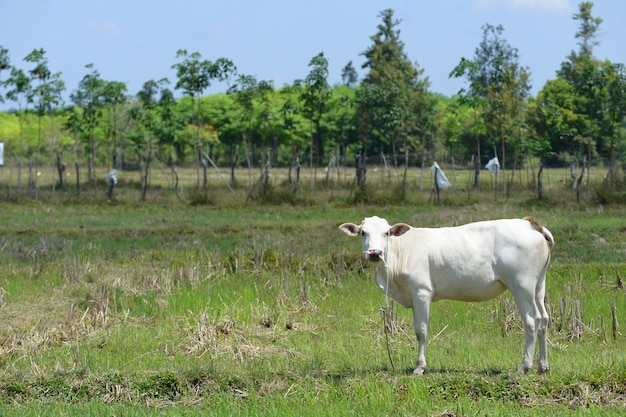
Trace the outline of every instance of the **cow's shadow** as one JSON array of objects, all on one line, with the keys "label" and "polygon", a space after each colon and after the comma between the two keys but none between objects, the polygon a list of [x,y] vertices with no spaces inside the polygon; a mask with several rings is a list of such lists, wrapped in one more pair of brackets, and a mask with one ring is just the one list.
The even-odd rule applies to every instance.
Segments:
[{"label": "cow's shadow", "polygon": [[[384,374],[391,377],[413,376],[414,368],[410,367],[396,368],[395,370],[385,366],[373,368],[355,370],[357,369],[346,370],[338,372],[321,372],[318,376],[338,384],[339,383],[349,378],[362,377],[373,374]],[[422,376],[415,376],[415,378],[427,377],[430,375],[471,375],[479,377],[494,377],[503,375],[514,374],[514,371],[505,369],[460,369],[440,367],[441,368],[427,368]]]},{"label": "cow's shadow", "polygon": [[[424,372],[423,376],[434,375],[459,375],[463,374],[481,376],[490,377],[513,373],[513,371],[505,369],[462,369],[439,367],[441,368],[427,368]],[[403,373],[409,375],[413,375],[414,368],[410,367],[403,368]]]}]

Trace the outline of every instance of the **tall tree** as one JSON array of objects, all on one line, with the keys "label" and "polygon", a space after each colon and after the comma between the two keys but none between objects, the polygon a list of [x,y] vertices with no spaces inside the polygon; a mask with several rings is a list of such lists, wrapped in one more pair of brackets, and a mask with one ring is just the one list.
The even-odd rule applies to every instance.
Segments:
[{"label": "tall tree", "polygon": [[7,89],[6,97],[17,104],[18,108],[19,130],[19,146],[15,151],[19,158],[26,155],[26,150],[24,144],[24,130],[25,118],[27,114],[25,107],[27,104],[27,99],[30,95],[31,85],[31,81],[24,71],[16,67],[12,67],[9,78],[4,82]]},{"label": "tall tree", "polygon": [[358,75],[353,65],[352,61],[349,61],[343,69],[341,75],[343,84],[350,88],[356,86],[358,79]]},{"label": "tall tree", "polygon": [[316,167],[320,165],[320,160],[324,154],[324,143],[322,135],[321,120],[327,109],[331,95],[331,88],[327,80],[329,72],[327,60],[322,52],[312,58],[309,64],[311,71],[301,83],[303,87],[300,98],[303,104],[303,113],[307,119],[311,122],[312,129],[310,155],[310,165]]},{"label": "tall tree", "polygon": [[592,16],[593,2],[583,2],[579,4],[579,13],[574,14],[573,19],[580,21],[580,26],[578,31],[575,36],[579,40],[580,51],[580,55],[584,55],[593,56],[593,47],[599,45],[599,43],[596,38],[596,34],[599,29],[603,19]]},{"label": "tall tree", "polygon": [[200,97],[211,84],[215,80],[223,81],[235,72],[236,68],[232,62],[225,58],[219,58],[214,62],[207,60],[202,60],[201,54],[197,52],[189,54],[186,50],[182,49],[177,52],[176,58],[181,61],[173,65],[178,79],[175,88],[182,90],[184,94],[190,97],[192,101],[192,107],[195,107],[195,121],[197,133],[195,147],[197,179],[197,187],[200,191],[200,168],[202,156],[201,155],[201,134],[200,130],[202,125],[200,121]]},{"label": "tall tree", "polygon": [[602,131],[605,138],[603,153],[608,157],[609,169],[607,176],[607,183],[613,187],[616,181],[615,169],[617,156],[622,152],[626,151],[626,144],[623,137],[626,126],[626,66],[623,64],[613,64],[607,61],[603,63],[601,68],[606,92],[606,100],[603,101],[604,105]]},{"label": "tall tree", "polygon": [[102,79],[98,70],[97,71],[91,63],[84,67],[91,71],[83,77],[79,83],[77,90],[70,94],[70,99],[78,109],[73,114],[69,127],[77,134],[86,147],[88,164],[88,179],[95,185],[96,178],[95,167],[96,162],[98,145],[96,135],[96,129],[103,116],[104,100],[102,92],[105,83]]},{"label": "tall tree", "polygon": [[503,170],[506,166],[507,143],[515,150],[515,127],[522,122],[523,111],[530,92],[530,71],[519,64],[519,57],[517,48],[512,47],[503,36],[504,28],[500,25],[496,27],[486,23],[483,27],[483,37],[475,52],[474,63],[476,70],[467,74],[470,82],[470,89],[473,96],[484,98],[486,103],[484,115],[487,129],[487,133],[494,147],[500,142],[501,148],[500,164]]},{"label": "tall tree", "polygon": [[600,74],[600,62],[593,56],[593,47],[599,45],[596,36],[602,22],[601,18],[592,17],[593,2],[581,2],[579,6],[579,13],[574,14],[573,19],[579,21],[579,28],[575,36],[578,40],[579,52],[572,51],[563,63],[557,75],[565,80],[574,88],[576,97],[576,112],[586,116],[579,119],[580,123],[577,127],[576,139],[585,149],[586,157],[589,161],[596,153],[596,144],[598,128],[598,121],[601,117],[602,100],[600,95],[602,78]]},{"label": "tall tree", "polygon": [[104,81],[101,88],[102,102],[107,116],[107,137],[111,138],[111,142],[112,168],[118,169],[118,156],[120,168],[123,168],[123,140],[119,144],[119,154],[117,150],[119,130],[118,122],[119,120],[118,116],[124,105],[127,101],[127,87],[124,82],[114,81]]},{"label": "tall tree", "polygon": [[469,89],[462,88],[456,96],[461,106],[468,106],[473,110],[474,118],[473,116],[474,124],[471,130],[474,136],[476,147],[476,152],[474,160],[475,164],[474,188],[480,191],[480,173],[482,165],[481,146],[481,137],[484,132],[484,122],[481,116],[479,119],[479,114],[482,114],[483,109],[486,104],[484,89],[478,77],[479,65],[477,60],[468,60],[462,56],[460,63],[451,71],[449,76],[457,78],[464,77],[471,83]]},{"label": "tall tree", "polygon": [[128,138],[136,156],[141,168],[141,199],[145,201],[147,190],[150,167],[157,143],[158,122],[158,117],[157,108],[159,104],[159,94],[162,87],[168,81],[164,79],[160,81],[150,80],[144,83],[142,88],[137,94],[137,105],[131,107],[127,112],[128,118],[134,122],[134,129],[128,134]]},{"label": "tall tree", "polygon": [[238,108],[238,118],[237,122],[245,150],[246,161],[248,168],[248,177],[250,190],[252,190],[252,179],[251,175],[255,152],[254,127],[254,121],[255,107],[260,99],[273,90],[273,84],[269,81],[258,81],[254,76],[239,74],[234,84],[229,88],[228,93],[232,96],[234,101]]},{"label": "tall tree", "polygon": [[528,107],[528,119],[534,135],[538,140],[549,140],[551,150],[563,160],[567,160],[570,153],[577,148],[574,139],[579,116],[576,112],[575,102],[576,100],[574,88],[562,78],[558,77],[553,80],[548,80],[542,89]]},{"label": "tall tree", "polygon": [[378,154],[384,150],[391,151],[395,155],[397,150],[416,145],[414,141],[429,134],[428,126],[428,115],[432,113],[434,102],[432,95],[428,93],[429,82],[427,77],[422,77],[424,71],[410,61],[404,50],[404,44],[400,39],[400,30],[396,28],[402,22],[394,17],[393,9],[385,9],[379,15],[382,21],[376,33],[370,37],[373,43],[361,54],[367,59],[362,67],[368,70],[356,94],[356,108],[357,128],[364,140],[364,147],[368,154]]},{"label": "tall tree", "polygon": [[[3,85],[2,78],[1,76],[3,71],[5,71],[11,68],[10,63],[9,51],[5,48],[0,45],[0,86]],[[4,98],[2,94],[0,94],[0,103],[4,103]]]},{"label": "tall tree", "polygon": [[[289,147],[286,151],[286,158],[289,162],[289,180],[294,186],[294,192],[300,189],[299,175],[301,167],[300,160],[300,150],[306,148],[307,144],[310,144],[310,133],[309,123],[306,123],[303,114],[302,104],[300,99],[302,87],[295,82],[294,84],[285,86],[279,90],[278,94],[282,104],[279,112],[281,117],[285,134],[286,143]],[[291,168],[295,168],[295,178],[292,177]]]},{"label": "tall tree", "polygon": [[158,116],[157,135],[159,139],[159,143],[163,148],[163,152],[162,159],[166,161],[176,176],[177,175],[173,168],[174,159],[181,160],[184,155],[184,150],[176,143],[176,133],[180,126],[180,118],[176,111],[177,102],[171,89],[167,87],[169,80],[163,79],[159,81],[160,86],[158,104],[156,109]]},{"label": "tall tree", "polygon": [[[32,63],[36,66],[29,71],[32,81],[33,86],[28,95],[28,101],[33,104],[38,116],[38,141],[36,151],[37,155],[35,159],[36,166],[38,170],[38,154],[41,150],[42,130],[42,121],[44,116],[56,106],[60,105],[62,98],[62,93],[65,89],[65,85],[61,78],[61,72],[52,73],[49,68],[45,50],[41,49],[35,49],[23,59],[27,62]],[[36,187],[36,175],[33,181]]]}]

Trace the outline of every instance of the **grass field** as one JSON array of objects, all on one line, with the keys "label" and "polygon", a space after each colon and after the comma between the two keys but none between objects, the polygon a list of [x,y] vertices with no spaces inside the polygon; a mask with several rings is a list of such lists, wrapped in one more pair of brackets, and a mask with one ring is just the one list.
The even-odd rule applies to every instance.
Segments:
[{"label": "grass field", "polygon": [[[545,202],[517,196],[506,202],[483,195],[479,200],[445,196],[441,204],[430,203],[426,192],[414,201],[392,204],[382,190],[379,203],[354,203],[347,190],[331,198],[303,199],[287,204],[262,204],[234,199],[224,187],[221,199],[215,190],[208,205],[190,205],[160,191],[147,202],[138,202],[134,193],[120,188],[116,200],[62,197],[0,203],[0,416],[79,415],[135,416],[154,415],[403,415],[414,416],[535,415],[623,415],[626,411],[626,295],[622,278],[626,276],[626,210],[622,205],[575,204],[567,190]],[[445,226],[492,218],[535,215],[549,227],[557,240],[547,286],[552,318],[549,336],[550,372],[546,375],[516,375],[523,351],[523,331],[510,294],[482,304],[443,301],[433,304],[428,351],[429,368],[423,377],[411,376],[417,355],[410,311],[398,306],[397,326],[386,341],[380,310],[385,298],[373,281],[373,271],[361,257],[360,244],[339,232],[336,226],[345,221],[357,222],[373,214],[418,226]]]}]

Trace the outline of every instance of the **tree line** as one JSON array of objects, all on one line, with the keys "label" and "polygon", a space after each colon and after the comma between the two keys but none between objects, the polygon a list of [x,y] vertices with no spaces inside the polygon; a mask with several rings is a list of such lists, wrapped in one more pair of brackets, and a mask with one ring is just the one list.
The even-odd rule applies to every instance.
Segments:
[{"label": "tree line", "polygon": [[[130,95],[124,82],[105,80],[91,63],[85,66],[86,74],[65,104],[61,96],[66,89],[61,73],[51,71],[44,49],[34,49],[23,61],[31,66],[26,71],[11,64],[8,50],[0,46],[0,100],[15,102],[16,110],[0,113],[0,140],[4,142],[5,156],[35,164],[53,158],[86,163],[89,181],[95,181],[95,165],[104,164],[115,169],[140,169],[147,179],[151,162],[155,159],[168,166],[195,163],[200,188],[200,171],[202,164],[253,168],[265,165],[321,167],[335,162],[355,166],[361,184],[368,161],[384,161],[393,166],[439,160],[475,168],[475,181],[478,185],[481,166],[496,155],[502,169],[513,169],[537,161],[539,176],[544,166],[570,164],[584,168],[593,163],[606,165],[610,184],[624,182],[617,174],[626,160],[626,70],[623,64],[597,59],[593,53],[602,19],[592,15],[593,2],[582,2],[573,17],[580,25],[575,37],[578,47],[565,57],[556,73],[533,98],[530,93],[531,70],[520,62],[517,49],[506,41],[503,26],[483,25],[482,39],[471,58],[462,57],[449,76],[464,79],[468,86],[451,98],[430,92],[430,82],[417,62],[410,61],[400,37],[400,22],[392,9],[383,10],[369,47],[363,52],[365,75],[360,81],[351,61],[342,70],[342,83],[335,85],[328,84],[328,61],[322,52],[310,59],[308,76],[278,88],[270,81],[239,73],[235,64],[225,57],[207,61],[200,53],[179,49],[173,65],[177,79],[147,80],[135,95]],[[207,89],[215,82],[224,82],[229,86],[225,93],[206,95]],[[177,100],[176,90],[184,95]]]}]

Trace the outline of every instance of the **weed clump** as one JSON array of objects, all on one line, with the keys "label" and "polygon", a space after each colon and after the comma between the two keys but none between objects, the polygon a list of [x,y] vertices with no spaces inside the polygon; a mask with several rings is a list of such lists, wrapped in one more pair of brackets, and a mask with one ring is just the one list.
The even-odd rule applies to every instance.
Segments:
[{"label": "weed clump", "polygon": [[619,205],[626,204],[626,191],[615,191],[602,186],[594,188],[595,194],[595,199],[598,204],[607,205]]}]

